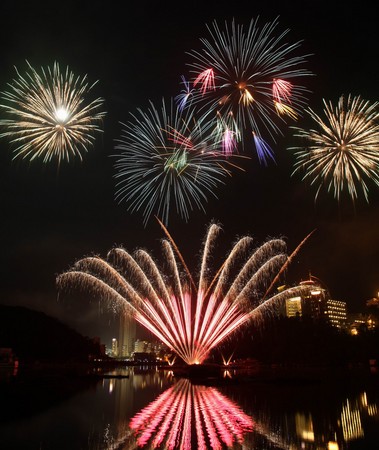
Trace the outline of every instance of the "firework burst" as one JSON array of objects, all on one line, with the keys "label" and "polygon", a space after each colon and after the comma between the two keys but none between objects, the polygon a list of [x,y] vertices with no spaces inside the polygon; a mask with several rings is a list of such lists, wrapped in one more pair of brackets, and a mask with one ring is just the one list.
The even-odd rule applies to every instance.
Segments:
[{"label": "firework burst", "polygon": [[150,101],[150,108],[145,112],[140,109],[124,127],[121,138],[117,142],[116,148],[119,152],[116,156],[116,200],[126,203],[131,212],[142,211],[145,225],[154,213],[167,225],[171,211],[174,209],[181,218],[187,221],[190,213],[195,207],[204,211],[204,205],[210,196],[216,197],[215,189],[225,181],[225,177],[230,174],[231,163],[227,161],[223,153],[222,146],[212,135],[212,124],[207,118],[195,119],[193,111],[188,109],[182,111],[174,106],[172,99],[168,105],[164,100],[159,110]]},{"label": "firework burst", "polygon": [[106,260],[99,257],[88,257],[78,261],[71,270],[58,276],[57,285],[60,290],[75,286],[95,293],[97,298],[102,298],[118,312],[130,314],[141,324],[171,349],[188,364],[198,364],[204,362],[210,351],[244,324],[253,319],[257,321],[280,301],[308,287],[293,287],[271,296],[269,291],[289,261],[284,240],[278,239],[271,239],[257,248],[253,247],[252,239],[246,235],[238,240],[217,272],[213,270],[209,264],[216,239],[221,227],[213,223],[209,228],[203,244],[200,272],[196,283],[182,256],[166,228],[161,224],[168,238],[162,241],[165,270],[161,270],[151,256],[145,250],[137,250],[133,256],[122,248],[114,248],[110,251]]},{"label": "firework burst", "polygon": [[69,161],[74,158],[82,160],[83,155],[94,142],[96,133],[101,131],[100,124],[105,114],[101,109],[103,101],[100,97],[90,102],[86,102],[86,98],[95,83],[90,86],[86,76],[76,76],[68,67],[62,72],[58,63],[54,63],[53,67],[42,68],[40,73],[27,63],[29,69],[23,77],[16,69],[18,77],[8,84],[9,90],[1,93],[1,108],[5,111],[7,118],[0,120],[0,126],[5,130],[0,136],[8,138],[11,144],[15,146],[13,157],[31,160],[42,159],[45,163],[55,160],[60,164],[64,160]]},{"label": "firework burst", "polygon": [[296,159],[293,173],[304,172],[303,179],[318,187],[315,196],[315,201],[322,189],[333,193],[335,198],[339,201],[343,192],[347,192],[353,202],[357,200],[360,190],[368,203],[369,186],[366,181],[374,182],[379,187],[379,117],[378,102],[370,104],[359,96],[348,95],[340,97],[336,106],[330,101],[324,101],[324,119],[309,108],[309,115],[317,125],[317,129],[307,130],[296,128],[295,136],[301,138],[304,142],[303,146],[292,147],[288,150],[294,150]]},{"label": "firework burst", "polygon": [[297,56],[295,53],[301,42],[287,44],[284,40],[289,30],[276,35],[278,20],[260,27],[257,20],[252,20],[247,29],[233,21],[222,29],[216,21],[208,28],[210,39],[202,38],[203,50],[188,52],[193,60],[189,65],[192,75],[192,90],[188,84],[186,92],[192,95],[180,95],[181,105],[186,100],[208,110],[214,111],[226,121],[226,117],[233,116],[241,133],[245,130],[261,138],[267,132],[272,139],[281,131],[281,125],[289,119],[293,120],[297,118],[304,107],[306,89],[299,82],[304,77],[312,74],[302,66],[306,60],[306,56]]}]

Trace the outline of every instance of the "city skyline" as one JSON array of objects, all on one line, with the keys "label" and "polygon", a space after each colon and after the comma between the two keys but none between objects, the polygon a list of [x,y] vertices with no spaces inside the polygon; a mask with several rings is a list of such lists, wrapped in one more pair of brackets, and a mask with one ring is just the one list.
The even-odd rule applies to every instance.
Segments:
[{"label": "city skyline", "polygon": [[[69,65],[76,74],[87,74],[91,82],[98,81],[94,89],[96,95],[104,98],[104,131],[81,161],[73,161],[58,167],[40,162],[12,161],[12,148],[5,139],[1,139],[2,265],[1,302],[35,308],[68,321],[84,333],[111,335],[119,320],[101,316],[99,304],[84,301],[82,305],[58,301],[54,278],[84,256],[94,253],[104,257],[112,245],[123,245],[129,250],[145,248],[159,257],[158,247],[164,234],[153,217],[145,227],[141,214],[128,212],[125,206],[115,201],[114,159],[115,142],[120,136],[122,125],[137,108],[146,108],[150,100],[158,102],[164,97],[175,96],[180,90],[181,75],[187,70],[188,52],[197,47],[212,20],[235,20],[247,25],[251,19],[259,16],[262,23],[278,18],[278,29],[289,29],[288,42],[302,40],[301,53],[309,54],[307,66],[314,74],[306,83],[310,91],[308,103],[315,110],[321,113],[323,99],[337,101],[342,94],[360,95],[372,103],[379,96],[376,79],[378,55],[376,44],[375,12],[363,4],[358,12],[323,3],[292,2],[284,7],[278,2],[262,5],[243,4],[239,11],[211,2],[193,10],[185,5],[131,6],[125,16],[101,0],[93,2],[70,3],[58,14],[43,5],[33,6],[17,2],[1,5],[2,15],[8,19],[2,32],[0,91],[4,91],[15,75],[14,66],[22,72],[27,60],[35,67],[59,62],[62,66]],[[370,185],[369,204],[361,197],[354,204],[344,200],[340,205],[330,196],[324,195],[315,203],[313,190],[297,176],[291,176],[294,160],[287,148],[293,145],[293,131],[287,126],[274,146],[275,161],[262,167],[254,157],[243,162],[244,171],[236,172],[217,192],[218,198],[210,198],[204,212],[193,210],[187,223],[179,217],[170,217],[168,228],[181,249],[191,270],[195,270],[204,231],[212,221],[222,224],[225,253],[238,236],[250,234],[258,244],[270,237],[285,237],[290,254],[305,236],[315,230],[287,270],[287,281],[292,284],[308,278],[310,273],[323,281],[334,299],[345,301],[349,311],[360,311],[368,300],[377,295],[379,266],[377,251],[379,247],[379,188]],[[305,117],[291,125],[307,126]]]}]

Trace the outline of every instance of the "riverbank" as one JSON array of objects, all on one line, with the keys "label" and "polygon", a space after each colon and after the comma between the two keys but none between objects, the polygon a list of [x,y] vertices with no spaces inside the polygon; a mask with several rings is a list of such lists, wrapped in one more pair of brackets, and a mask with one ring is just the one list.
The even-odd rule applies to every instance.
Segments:
[{"label": "riverbank", "polygon": [[214,385],[257,383],[274,384],[295,384],[293,385],[337,382],[348,382],[352,383],[356,382],[369,381],[379,385],[379,372],[377,366],[365,365],[360,364],[343,366],[296,364],[261,364],[256,361],[252,364],[248,365],[235,365],[226,366],[214,364],[210,364],[187,366],[174,366],[166,370],[171,370],[175,378],[188,378],[193,384]]}]

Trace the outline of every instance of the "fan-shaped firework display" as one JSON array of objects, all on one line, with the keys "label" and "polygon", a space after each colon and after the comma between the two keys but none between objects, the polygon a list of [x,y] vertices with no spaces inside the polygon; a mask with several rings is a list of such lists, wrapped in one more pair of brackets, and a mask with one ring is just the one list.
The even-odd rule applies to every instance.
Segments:
[{"label": "fan-shaped firework display", "polygon": [[0,107],[4,110],[8,118],[0,120],[0,126],[6,130],[0,136],[9,138],[11,144],[15,145],[14,158],[22,158],[31,160],[42,159],[45,163],[55,160],[59,163],[64,160],[68,161],[77,157],[81,159],[83,152],[88,152],[88,147],[93,145],[95,140],[95,133],[101,131],[100,124],[105,114],[100,109],[103,103],[101,97],[87,103],[87,97],[94,84],[89,85],[87,76],[76,76],[68,67],[62,72],[58,63],[54,63],[53,67],[41,68],[40,73],[28,63],[28,71],[23,76],[16,70],[18,77],[8,84],[9,90],[1,94],[2,103]]},{"label": "fan-shaped firework display", "polygon": [[[300,41],[289,45],[285,40],[289,30],[275,34],[278,24],[277,20],[260,26],[258,20],[252,20],[247,28],[232,21],[222,27],[215,21],[207,28],[211,37],[201,39],[203,47],[200,51],[192,50],[189,54],[193,61],[188,64],[192,73],[191,84],[184,82],[184,89],[177,99],[182,108],[187,103],[199,105],[201,109],[213,111],[221,122],[221,129],[223,124],[230,122],[230,117],[235,122],[242,137],[244,130],[256,134],[262,143],[266,132],[273,139],[281,131],[280,126],[288,119],[296,119],[304,107],[306,88],[300,84],[302,78],[312,74],[302,66],[306,61],[306,56],[299,56],[295,53],[300,45]],[[267,152],[259,153],[261,148],[257,148],[260,159],[266,160]],[[268,143],[264,141],[264,146],[268,149]],[[229,132],[230,128],[226,127],[224,132]]]},{"label": "fan-shaped firework display", "polygon": [[191,110],[181,111],[171,101],[168,105],[164,100],[159,110],[150,101],[150,108],[145,112],[140,109],[124,127],[122,137],[118,141],[115,149],[119,151],[115,165],[116,173],[116,199],[127,204],[131,212],[142,211],[145,225],[154,213],[167,225],[172,209],[187,221],[190,213],[195,207],[203,211],[209,195],[216,197],[215,190],[230,172],[226,169],[231,163],[224,157],[220,144],[211,136],[212,124],[204,118],[196,119]]},{"label": "fan-shaped firework display", "polygon": [[354,202],[361,190],[367,202],[369,189],[367,182],[369,180],[379,186],[379,117],[378,102],[370,104],[359,96],[348,95],[347,97],[341,96],[336,106],[331,101],[327,102],[324,99],[324,119],[311,109],[307,111],[316,124],[318,129],[303,130],[297,127],[295,136],[300,137],[304,142],[302,146],[293,147],[289,150],[295,150],[296,160],[293,173],[304,172],[303,179],[309,182],[317,187],[315,198],[317,198],[322,189],[332,192],[338,201],[345,190]]},{"label": "fan-shaped firework display", "polygon": [[289,261],[284,240],[278,239],[271,239],[257,248],[253,247],[252,239],[247,236],[238,240],[221,266],[217,271],[213,271],[210,262],[213,246],[221,227],[213,223],[209,228],[203,246],[200,271],[197,284],[194,280],[181,254],[168,232],[162,224],[169,239],[162,242],[165,270],[161,270],[150,254],[143,250],[137,250],[134,256],[122,248],[114,248],[109,252],[107,260],[97,257],[88,257],[78,261],[71,270],[58,276],[57,283],[60,290],[75,286],[94,292],[97,298],[101,298],[110,303],[115,310],[130,314],[149,331],[170,348],[188,364],[202,363],[208,356],[209,352],[233,332],[253,318],[257,320],[279,301],[309,288],[301,286],[290,288],[272,296],[268,295]]}]

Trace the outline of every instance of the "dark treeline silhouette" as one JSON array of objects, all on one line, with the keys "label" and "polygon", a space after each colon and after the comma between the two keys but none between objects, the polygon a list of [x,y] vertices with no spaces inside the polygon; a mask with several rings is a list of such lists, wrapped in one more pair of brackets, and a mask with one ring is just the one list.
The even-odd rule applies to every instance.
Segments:
[{"label": "dark treeline silhouette", "polygon": [[89,357],[100,354],[100,345],[91,339],[82,335],[68,326],[58,320],[43,313],[18,306],[14,306],[0,305],[0,347],[11,347],[13,351],[20,362],[47,361],[55,362],[62,361],[88,361]]},{"label": "dark treeline silhouette", "polygon": [[323,321],[319,321],[304,317],[289,318],[285,317],[276,317],[266,320],[258,326],[250,326],[237,333],[223,344],[221,350],[224,355],[233,353],[233,358],[254,358],[264,363],[326,365],[338,366],[352,364],[361,364],[368,365],[370,360],[374,359],[379,360],[379,330],[368,330],[362,327],[357,335],[351,335],[348,331],[340,330]]},{"label": "dark treeline silhouette", "polygon": [[[338,366],[352,364],[368,364],[370,359],[379,361],[379,329],[369,330],[363,327],[359,330],[359,334],[354,336],[346,331],[337,329],[326,322],[314,320],[308,317],[287,318],[283,317],[272,317],[257,325],[248,326],[235,333],[213,352],[216,360],[221,352],[226,358],[233,353],[233,359],[254,358],[263,363],[331,365]],[[21,362],[46,361],[57,362],[88,361],[89,356],[100,355],[100,344],[82,335],[60,321],[45,314],[24,307],[0,305],[0,347],[10,347]]]}]

